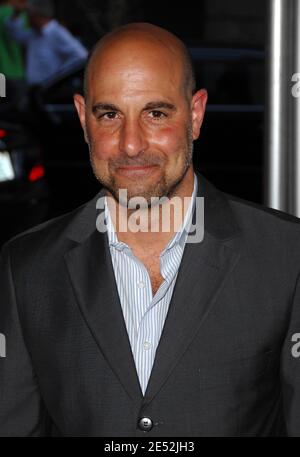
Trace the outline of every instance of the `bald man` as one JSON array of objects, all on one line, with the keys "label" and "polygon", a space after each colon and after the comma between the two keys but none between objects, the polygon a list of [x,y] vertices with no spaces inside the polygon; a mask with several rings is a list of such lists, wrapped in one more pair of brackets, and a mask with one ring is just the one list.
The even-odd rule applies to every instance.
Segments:
[{"label": "bald man", "polygon": [[103,189],[92,200],[69,214],[47,222],[12,239],[2,248],[0,282],[1,299],[0,330],[4,347],[0,360],[0,436],[19,436],[189,437],[208,436],[300,436],[300,228],[298,219],[224,194],[193,169],[193,142],[199,137],[208,95],[204,89],[196,90],[191,60],[183,43],[169,32],[153,25],[140,23],[123,26],[101,39],[92,52],[86,68],[84,97],[76,94],[74,100],[89,150],[92,168]]}]

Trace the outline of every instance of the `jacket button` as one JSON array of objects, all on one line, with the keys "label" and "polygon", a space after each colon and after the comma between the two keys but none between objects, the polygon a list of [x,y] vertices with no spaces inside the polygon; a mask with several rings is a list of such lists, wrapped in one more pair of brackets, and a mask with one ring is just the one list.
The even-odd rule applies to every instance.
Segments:
[{"label": "jacket button", "polygon": [[147,432],[151,430],[153,426],[153,422],[150,418],[146,417],[142,417],[144,418],[140,418],[138,422],[138,428],[143,431]]}]

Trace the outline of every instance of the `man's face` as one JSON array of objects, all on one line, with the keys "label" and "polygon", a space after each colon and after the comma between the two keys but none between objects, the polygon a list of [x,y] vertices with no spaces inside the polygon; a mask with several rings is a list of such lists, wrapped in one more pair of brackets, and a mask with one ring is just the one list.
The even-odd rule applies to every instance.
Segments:
[{"label": "man's face", "polygon": [[107,190],[119,201],[119,189],[127,189],[127,197],[143,196],[149,204],[151,197],[170,196],[192,168],[192,152],[193,140],[198,137],[204,113],[206,98],[206,91],[199,91],[194,97],[189,99],[183,83],[183,73],[182,64],[162,46],[154,48],[152,43],[146,42],[119,44],[101,55],[93,62],[88,81],[88,99],[85,105],[81,96],[75,96],[75,101],[90,150],[90,156],[94,174]]}]

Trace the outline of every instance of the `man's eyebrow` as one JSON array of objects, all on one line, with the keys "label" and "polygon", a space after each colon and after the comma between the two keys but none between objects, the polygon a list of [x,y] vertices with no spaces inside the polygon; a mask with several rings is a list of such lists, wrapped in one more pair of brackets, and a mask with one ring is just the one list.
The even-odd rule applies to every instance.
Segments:
[{"label": "man's eyebrow", "polygon": [[[172,111],[176,111],[176,108],[174,104],[163,101],[153,101],[148,103],[147,103],[143,109],[144,111],[148,110],[165,109]],[[100,102],[93,105],[92,110],[93,114],[94,114],[98,111],[119,111],[119,109],[116,105],[109,103],[104,103]]]},{"label": "man's eyebrow", "polygon": [[144,110],[152,110],[161,109],[165,109],[173,111],[176,111],[176,106],[171,103],[170,103],[163,101],[152,101],[154,102],[150,102],[145,105]]},{"label": "man's eyebrow", "polygon": [[94,106],[93,104],[92,111],[94,115],[97,111],[119,111],[119,109],[116,105],[108,103],[103,103],[99,102],[101,103],[96,103]]}]

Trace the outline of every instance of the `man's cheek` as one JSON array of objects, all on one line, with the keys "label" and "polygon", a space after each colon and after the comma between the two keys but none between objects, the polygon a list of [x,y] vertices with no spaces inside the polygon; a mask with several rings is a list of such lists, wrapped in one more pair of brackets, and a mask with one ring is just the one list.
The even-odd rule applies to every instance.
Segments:
[{"label": "man's cheek", "polygon": [[182,145],[184,136],[180,134],[180,129],[175,126],[170,127],[164,127],[160,129],[153,134],[151,142],[153,146],[156,146],[164,151],[165,153],[170,154],[174,153],[178,148]]},{"label": "man's cheek", "polygon": [[117,154],[118,150],[118,142],[116,138],[112,135],[108,134],[109,135],[102,135],[94,136],[90,144],[93,155],[96,159],[106,161],[110,159]]}]

